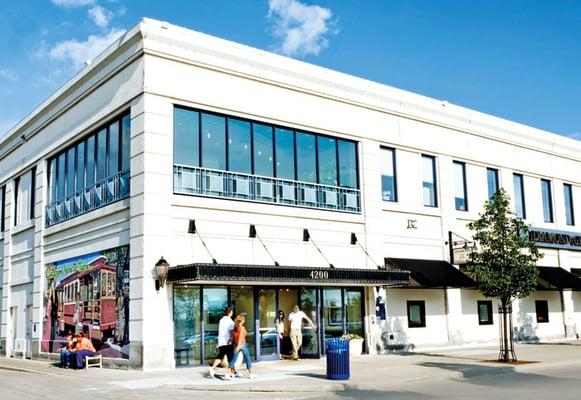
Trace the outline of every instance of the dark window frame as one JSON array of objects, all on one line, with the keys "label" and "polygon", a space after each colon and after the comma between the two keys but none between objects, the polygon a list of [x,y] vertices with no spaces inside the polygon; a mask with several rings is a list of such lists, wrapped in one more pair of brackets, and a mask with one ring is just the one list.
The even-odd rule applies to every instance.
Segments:
[{"label": "dark window frame", "polygon": [[35,218],[35,211],[36,179],[36,170],[37,170],[36,166],[33,166],[30,172],[31,174],[30,200],[30,205],[29,214],[30,220],[34,220]]},{"label": "dark window frame", "polygon": [[6,185],[3,185],[0,189],[1,196],[0,207],[1,205],[0,214],[0,232],[4,232],[5,230],[5,221],[6,213],[5,215],[6,199]]},{"label": "dark window frame", "polygon": [[[398,189],[397,174],[396,153],[396,149],[391,147],[385,146],[380,146],[380,155],[382,154],[381,151],[386,150],[391,151],[391,155],[392,155],[391,159],[393,171],[393,189],[394,193],[393,196],[393,200],[389,200],[382,196],[382,200],[395,203],[398,202]],[[383,174],[380,170],[381,177],[383,178]],[[382,193],[383,191],[383,184],[382,186]]]},{"label": "dark window frame", "polygon": [[[423,189],[422,192],[422,200],[423,206],[433,208],[439,208],[438,195],[437,169],[436,157],[428,154],[421,154],[421,159],[431,159],[432,171],[433,186],[434,196],[434,205],[429,204],[425,204],[423,200]],[[423,188],[424,181],[423,178],[423,161],[422,163],[422,190]]]},{"label": "dark window frame", "polygon": [[535,300],[535,304],[536,322],[539,323],[549,323],[549,313],[548,300]]},{"label": "dark window frame", "polygon": [[566,225],[570,226],[574,226],[575,224],[574,202],[573,195],[573,185],[568,183],[563,183],[564,197],[564,203],[565,209]]},{"label": "dark window frame", "polygon": [[[479,325],[493,325],[493,316],[492,301],[490,300],[478,300],[477,303],[477,307],[478,321]],[[481,309],[481,305],[485,305],[487,309],[488,313],[488,318],[487,320],[483,320],[480,313]]]},{"label": "dark window frame", "polygon": [[20,177],[16,177],[14,180],[13,190],[14,206],[13,208],[14,212],[14,217],[13,222],[14,226],[18,226],[18,203],[19,197],[18,195],[20,183]]},{"label": "dark window frame", "polygon": [[[515,192],[515,213],[517,214],[517,218],[519,218],[525,220],[526,218],[527,213],[526,209],[525,192],[524,175],[522,174],[517,173],[513,173],[513,184]],[[520,193],[520,198],[522,206],[522,216],[519,216],[517,211],[516,208],[516,185],[514,185],[515,181],[515,177],[519,179]]]},{"label": "dark window frame", "polygon": [[[546,223],[554,223],[553,197],[552,194],[552,184],[551,180],[545,179],[541,179],[541,193],[542,197],[543,217],[543,221]],[[548,215],[545,215],[545,208],[547,204],[545,204],[545,200],[544,189],[546,186],[548,196]]]},{"label": "dark window frame", "polygon": [[[462,174],[463,196],[464,205],[464,209],[458,208],[458,204],[456,202],[456,196],[454,196],[454,200],[455,206],[456,211],[468,212],[469,210],[468,194],[467,187],[467,171],[465,162],[453,160],[453,164],[461,167]],[[455,186],[458,182],[454,182]]]},{"label": "dark window frame", "polygon": [[[486,170],[487,172],[487,183],[488,199],[490,200],[499,189],[500,188],[499,175],[499,170],[495,168],[488,167]],[[493,173],[495,181],[495,184],[496,188],[494,193],[490,193],[490,182],[489,177],[490,177],[489,173]]]},{"label": "dark window frame", "polygon": [[[303,182],[298,180],[297,159],[297,133],[302,133],[314,136],[315,170],[315,176],[316,182],[309,182],[311,183],[320,184],[319,173],[318,137],[327,138],[335,140],[336,153],[337,187],[341,187],[340,174],[340,158],[338,153],[339,141],[345,141],[355,144],[355,166],[356,190],[360,190],[359,163],[358,142],[350,139],[320,133],[267,122],[256,120],[234,115],[230,115],[207,110],[189,107],[183,105],[175,104],[172,107],[199,113],[198,136],[199,134],[199,162],[195,167],[202,167],[202,144],[201,140],[202,128],[202,114],[207,114],[225,118],[226,130],[226,167],[225,171],[229,171],[228,167],[228,121],[230,118],[248,122],[251,124],[251,171],[250,175],[255,175],[255,164],[254,151],[255,147],[254,140],[254,124],[269,126],[272,130],[273,178],[277,178],[276,165],[276,129],[281,129],[288,130],[293,132],[294,146],[294,181]],[[288,178],[279,178],[283,180]]]},{"label": "dark window frame", "polygon": [[[426,323],[425,300],[408,300],[406,304],[407,316],[408,324],[408,328],[426,328]],[[411,321],[410,314],[410,306],[420,306],[420,317],[421,321],[418,323]]]}]

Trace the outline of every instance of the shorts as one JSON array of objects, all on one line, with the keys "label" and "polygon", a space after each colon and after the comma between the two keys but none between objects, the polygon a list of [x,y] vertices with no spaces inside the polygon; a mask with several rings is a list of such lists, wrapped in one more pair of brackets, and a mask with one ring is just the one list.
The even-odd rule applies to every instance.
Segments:
[{"label": "shorts", "polygon": [[219,346],[218,349],[218,353],[215,359],[222,360],[225,355],[229,361],[232,360],[233,354],[233,349],[234,351],[233,345],[227,345],[223,346]]}]

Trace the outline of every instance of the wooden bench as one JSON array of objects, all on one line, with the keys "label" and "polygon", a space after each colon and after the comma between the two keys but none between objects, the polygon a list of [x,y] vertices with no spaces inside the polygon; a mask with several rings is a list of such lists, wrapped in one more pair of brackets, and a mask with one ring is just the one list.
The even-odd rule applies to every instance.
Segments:
[{"label": "wooden bench", "polygon": [[102,356],[100,355],[97,355],[93,356],[86,356],[85,359],[85,369],[87,369],[90,367],[97,367],[102,368]]}]

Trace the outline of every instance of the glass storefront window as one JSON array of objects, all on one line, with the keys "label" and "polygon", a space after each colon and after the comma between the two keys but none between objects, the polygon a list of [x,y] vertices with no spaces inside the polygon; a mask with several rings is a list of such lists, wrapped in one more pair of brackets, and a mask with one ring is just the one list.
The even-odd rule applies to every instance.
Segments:
[{"label": "glass storefront window", "polygon": [[362,300],[362,292],[359,290],[346,290],[345,297],[346,321],[346,332],[359,335],[359,336],[364,337],[363,330]]},{"label": "glass storefront window", "polygon": [[232,118],[228,118],[228,169],[232,171],[249,174],[251,173],[251,126],[249,122]]},{"label": "glass storefront window", "polygon": [[296,147],[297,169],[297,180],[300,181],[317,183],[316,153],[315,150],[315,135],[299,132],[298,132],[296,134]]},{"label": "glass storefront window", "polygon": [[276,161],[276,177],[284,179],[295,180],[295,176],[294,141],[294,133],[292,130],[276,128],[275,132],[276,153],[275,151]]},{"label": "glass storefront window", "polygon": [[[304,289],[300,290],[300,309],[317,325],[317,289],[313,288]],[[317,356],[319,353],[319,347],[317,335],[320,330],[314,331],[310,325],[303,323],[302,332],[303,338],[303,342],[301,350],[301,355]]]},{"label": "glass storefront window", "polygon": [[176,365],[180,365],[199,364],[201,360],[200,347],[201,341],[200,306],[200,291],[199,287],[180,286],[174,286],[174,344]]},{"label": "glass storefront window", "polygon": [[226,152],[225,133],[226,127],[225,118],[220,116],[203,113],[202,116],[202,133],[201,137],[202,149],[202,166],[209,168],[221,170],[226,170]]},{"label": "glass storefront window", "polygon": [[274,176],[273,167],[274,169],[273,158],[273,138],[272,127],[260,124],[253,123],[254,158],[254,175],[273,177]]},{"label": "glass storefront window", "polygon": [[245,326],[248,332],[247,343],[251,355],[254,359],[256,353],[255,350],[255,325],[254,302],[254,295],[252,287],[232,287],[230,290],[231,305],[234,310],[233,320],[238,315],[245,315]]},{"label": "glass storefront window", "polygon": [[323,308],[324,312],[323,314],[324,322],[325,338],[335,338],[343,335],[343,312],[342,289],[326,288],[323,291]]},{"label": "glass storefront window", "polygon": [[228,305],[228,292],[227,288],[203,288],[203,309],[204,337],[204,363],[212,361],[216,355],[219,321],[224,314],[224,311]]},{"label": "glass storefront window", "polygon": [[174,163],[177,164],[193,166],[199,166],[199,113],[194,111],[187,110],[179,108],[174,108]]},{"label": "glass storefront window", "polygon": [[319,183],[333,186],[337,186],[337,148],[336,139],[322,136],[317,136],[318,143],[317,147],[318,151],[318,165]]},{"label": "glass storefront window", "polygon": [[258,296],[259,329],[260,341],[260,356],[263,357],[275,356],[277,352],[277,335],[275,322],[277,310],[276,307],[276,289],[260,289]]}]

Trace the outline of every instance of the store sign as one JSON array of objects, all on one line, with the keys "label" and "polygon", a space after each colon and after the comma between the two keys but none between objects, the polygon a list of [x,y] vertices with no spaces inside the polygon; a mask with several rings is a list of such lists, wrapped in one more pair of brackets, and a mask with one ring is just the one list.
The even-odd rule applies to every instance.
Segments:
[{"label": "store sign", "polygon": [[581,251],[581,233],[561,231],[533,228],[529,228],[529,239],[535,243],[538,247],[564,249]]}]

